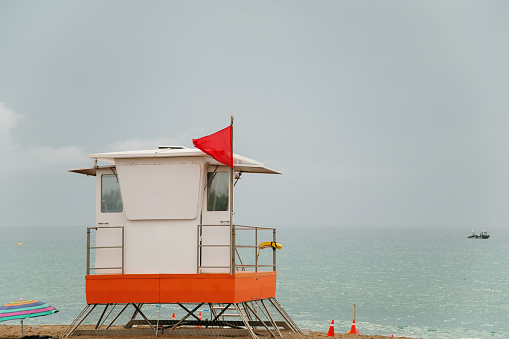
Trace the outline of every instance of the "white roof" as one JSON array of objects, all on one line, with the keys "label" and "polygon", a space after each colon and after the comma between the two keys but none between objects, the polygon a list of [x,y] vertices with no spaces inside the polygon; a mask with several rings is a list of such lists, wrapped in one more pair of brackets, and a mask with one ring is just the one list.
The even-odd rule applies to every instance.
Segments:
[{"label": "white roof", "polygon": [[[214,159],[198,149],[192,149],[180,146],[168,146],[153,150],[146,150],[130,151],[90,154],[89,157],[96,160],[114,164],[116,159],[137,158],[148,158],[171,157],[206,157],[209,164],[216,165],[223,165]],[[234,170],[249,173],[258,173],[281,174],[283,173],[264,166],[264,164],[255,160],[235,154],[233,156]],[[90,168],[73,169],[68,171],[90,175],[95,175],[96,169],[101,167],[94,167]]]}]

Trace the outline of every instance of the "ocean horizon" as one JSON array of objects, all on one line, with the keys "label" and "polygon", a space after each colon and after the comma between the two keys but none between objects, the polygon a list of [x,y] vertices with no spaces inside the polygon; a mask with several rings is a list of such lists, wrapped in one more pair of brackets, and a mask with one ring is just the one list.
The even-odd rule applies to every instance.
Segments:
[{"label": "ocean horizon", "polygon": [[[473,226],[428,227],[380,226],[277,226],[277,238],[284,248],[277,251],[277,299],[300,327],[326,333],[333,318],[337,332],[346,332],[350,327],[353,317],[353,304],[357,305],[356,324],[361,334],[405,336],[419,338],[509,338],[509,268],[506,256],[509,250],[509,233],[502,228],[487,228],[490,239],[466,239]],[[60,310],[57,314],[27,320],[25,324],[70,324],[85,305],[86,227],[42,226],[38,227],[0,227],[0,269],[0,305],[19,299],[35,299],[44,301]],[[15,324],[14,320],[0,324]],[[483,229],[474,227],[477,234]]]}]

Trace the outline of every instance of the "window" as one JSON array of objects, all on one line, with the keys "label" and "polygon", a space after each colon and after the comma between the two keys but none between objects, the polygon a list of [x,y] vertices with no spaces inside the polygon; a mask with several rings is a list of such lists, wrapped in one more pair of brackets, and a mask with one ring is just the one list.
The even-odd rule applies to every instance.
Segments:
[{"label": "window", "polygon": [[118,213],[123,211],[123,206],[121,194],[118,180],[116,176],[112,174],[107,174],[101,176],[101,213]]},{"label": "window", "polygon": [[229,172],[209,172],[207,178],[207,185],[208,189],[207,192],[207,211],[229,211]]}]

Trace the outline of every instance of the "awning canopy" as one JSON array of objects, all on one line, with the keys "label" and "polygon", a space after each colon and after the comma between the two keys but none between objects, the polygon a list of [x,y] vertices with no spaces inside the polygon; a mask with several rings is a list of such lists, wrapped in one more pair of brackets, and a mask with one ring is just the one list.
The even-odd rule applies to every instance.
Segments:
[{"label": "awning canopy", "polygon": [[71,169],[67,170],[70,172],[88,175],[91,176],[96,176],[96,172],[98,169],[111,168],[115,168],[115,165],[108,165],[104,166],[101,166],[85,168]]}]

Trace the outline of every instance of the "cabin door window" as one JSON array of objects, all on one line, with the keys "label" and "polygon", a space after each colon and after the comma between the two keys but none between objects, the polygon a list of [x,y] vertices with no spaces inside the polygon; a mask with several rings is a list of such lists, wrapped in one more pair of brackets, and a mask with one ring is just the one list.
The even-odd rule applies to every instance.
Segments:
[{"label": "cabin door window", "polygon": [[116,176],[112,174],[105,174],[101,176],[101,213],[121,213],[123,210],[123,204],[118,180]]}]

